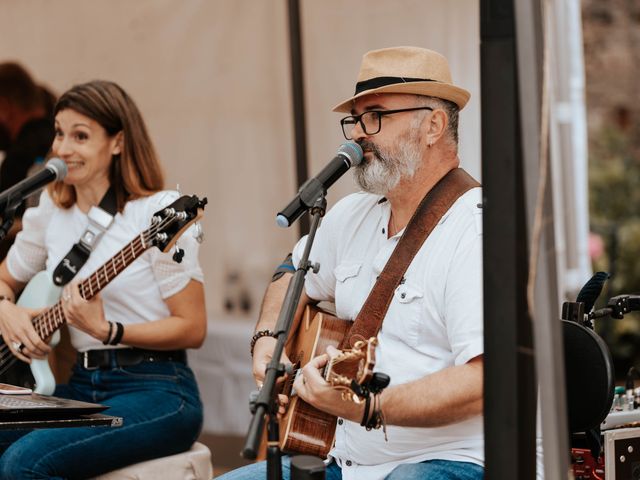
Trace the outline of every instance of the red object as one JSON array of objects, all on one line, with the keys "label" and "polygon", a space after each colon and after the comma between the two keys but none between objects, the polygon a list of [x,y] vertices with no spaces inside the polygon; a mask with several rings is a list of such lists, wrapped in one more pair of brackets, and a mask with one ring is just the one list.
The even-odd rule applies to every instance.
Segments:
[{"label": "red object", "polygon": [[604,463],[604,457],[602,456],[596,460],[589,449],[571,448],[571,466],[575,480],[604,480],[605,476]]}]

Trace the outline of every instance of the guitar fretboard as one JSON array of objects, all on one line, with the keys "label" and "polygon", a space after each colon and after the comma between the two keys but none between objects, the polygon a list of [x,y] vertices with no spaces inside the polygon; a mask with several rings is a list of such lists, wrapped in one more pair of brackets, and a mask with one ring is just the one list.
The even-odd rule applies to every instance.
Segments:
[{"label": "guitar fretboard", "polygon": [[[162,225],[155,225],[139,235],[93,273],[79,284],[79,290],[82,297],[86,300],[90,300],[149,248],[153,246],[152,239]],[[46,339],[66,322],[61,300],[35,317],[32,322],[41,339]],[[162,224],[166,225],[166,219]]]}]

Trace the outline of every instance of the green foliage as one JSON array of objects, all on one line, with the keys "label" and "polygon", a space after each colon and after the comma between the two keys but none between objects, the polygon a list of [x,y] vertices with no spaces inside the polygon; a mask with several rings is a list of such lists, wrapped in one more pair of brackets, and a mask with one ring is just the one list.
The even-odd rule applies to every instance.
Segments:
[{"label": "green foliage", "polygon": [[[594,270],[608,271],[612,276],[608,281],[600,300],[599,306],[610,297],[621,294],[630,294],[640,291],[640,159],[633,154],[633,146],[630,136],[620,130],[609,127],[592,137],[590,147],[589,173],[590,215],[592,232],[601,235],[605,243],[605,252],[602,257],[594,260]],[[640,315],[626,315],[624,320],[599,320],[596,325],[598,332],[604,337],[612,352],[618,378],[624,376],[629,367],[640,365]]]}]

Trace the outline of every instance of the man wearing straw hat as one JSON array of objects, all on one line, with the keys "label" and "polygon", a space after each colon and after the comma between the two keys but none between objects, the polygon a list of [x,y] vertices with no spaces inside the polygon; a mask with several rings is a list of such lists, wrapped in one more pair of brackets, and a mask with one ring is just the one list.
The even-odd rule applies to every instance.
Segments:
[{"label": "man wearing straw hat", "polygon": [[[329,455],[326,479],[447,479],[470,480],[483,478],[483,378],[481,188],[472,188],[463,193],[442,216],[409,265],[393,295],[377,339],[376,370],[390,375],[391,385],[367,405],[342,401],[340,393],[328,386],[319,370],[327,363],[327,354],[317,357],[304,367],[293,385],[300,397],[317,408],[339,417],[334,446]],[[368,52],[363,58],[354,95],[333,109],[349,115],[340,120],[345,137],[358,142],[364,151],[364,161],[355,168],[355,178],[363,192],[350,195],[338,202],[325,217],[310,256],[322,266],[318,274],[307,275],[302,303],[325,300],[335,301],[338,317],[354,320],[422,199],[446,175],[460,166],[457,151],[458,112],[468,101],[470,93],[452,83],[447,60],[437,52],[415,47],[397,47]],[[273,282],[266,293],[254,348],[254,373],[259,384],[276,341],[263,331],[273,330],[290,276],[286,275]],[[229,474],[229,478],[264,478],[265,464],[255,464]],[[306,239],[300,239],[293,252],[293,265],[299,261]],[[288,478],[288,464],[285,460],[284,474]]]}]

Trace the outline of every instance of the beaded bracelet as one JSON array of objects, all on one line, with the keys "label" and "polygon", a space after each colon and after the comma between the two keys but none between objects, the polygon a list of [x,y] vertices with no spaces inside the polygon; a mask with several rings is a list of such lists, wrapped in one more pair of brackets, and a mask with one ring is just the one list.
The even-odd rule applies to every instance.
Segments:
[{"label": "beaded bracelet", "polygon": [[258,340],[263,337],[268,336],[274,337],[274,332],[270,330],[262,330],[257,332],[253,335],[253,336],[250,343],[250,351],[251,357],[253,357],[255,345],[257,341]]}]

